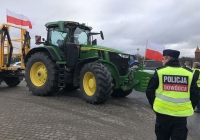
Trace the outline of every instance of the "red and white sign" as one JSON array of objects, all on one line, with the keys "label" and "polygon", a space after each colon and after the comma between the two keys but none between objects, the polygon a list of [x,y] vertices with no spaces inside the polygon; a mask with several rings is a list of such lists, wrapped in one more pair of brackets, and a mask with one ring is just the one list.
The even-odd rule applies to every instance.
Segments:
[{"label": "red and white sign", "polygon": [[183,92],[187,92],[188,90],[188,86],[187,85],[175,84],[177,85],[171,84],[163,84],[163,90],[170,91],[174,91]]},{"label": "red and white sign", "polygon": [[36,34],[35,39],[36,43],[40,43],[41,41],[41,36],[37,36]]},{"label": "red and white sign", "polygon": [[7,16],[7,22],[12,23],[16,25],[27,26],[29,26],[30,29],[32,29],[32,24],[30,20],[25,16],[21,14],[18,14],[12,11],[8,10],[6,10]]},{"label": "red and white sign", "polygon": [[188,76],[171,75],[162,75],[162,78],[163,82],[162,80],[163,84],[162,82],[163,86],[163,90],[168,91],[173,91],[184,92],[188,92]]},{"label": "red and white sign", "polygon": [[155,43],[151,42],[148,41],[147,44],[145,58],[146,58],[158,61],[162,61],[163,52],[164,48],[164,46],[159,45]]}]

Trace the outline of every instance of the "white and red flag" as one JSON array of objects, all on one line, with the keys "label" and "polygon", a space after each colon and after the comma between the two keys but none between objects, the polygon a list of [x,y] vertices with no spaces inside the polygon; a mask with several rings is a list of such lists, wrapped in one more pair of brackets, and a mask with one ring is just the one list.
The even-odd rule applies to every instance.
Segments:
[{"label": "white and red flag", "polygon": [[162,61],[163,50],[165,49],[164,46],[156,44],[156,43],[151,42],[147,41],[146,50],[145,58],[152,59],[150,60]]},{"label": "white and red flag", "polygon": [[27,26],[29,26],[30,29],[32,29],[32,24],[28,17],[25,16],[21,14],[18,14],[14,12],[7,9],[6,10],[7,18],[7,22],[10,23],[12,23],[16,25]]}]

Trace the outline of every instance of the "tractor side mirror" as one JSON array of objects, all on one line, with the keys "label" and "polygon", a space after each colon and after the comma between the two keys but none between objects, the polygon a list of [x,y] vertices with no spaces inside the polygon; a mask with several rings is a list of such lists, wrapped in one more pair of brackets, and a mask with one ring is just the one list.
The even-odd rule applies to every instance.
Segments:
[{"label": "tractor side mirror", "polygon": [[102,40],[104,40],[104,36],[102,31],[100,31],[100,33]]},{"label": "tractor side mirror", "polygon": [[35,37],[35,44],[37,45],[41,44],[41,36],[37,35]]}]

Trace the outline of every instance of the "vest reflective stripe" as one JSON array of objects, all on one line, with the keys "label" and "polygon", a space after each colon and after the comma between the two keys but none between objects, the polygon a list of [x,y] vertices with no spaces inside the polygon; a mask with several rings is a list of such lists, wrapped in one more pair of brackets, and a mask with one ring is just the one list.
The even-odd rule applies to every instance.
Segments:
[{"label": "vest reflective stripe", "polygon": [[175,103],[183,103],[188,102],[191,100],[188,98],[180,98],[176,99],[169,97],[159,94],[156,94],[156,98],[157,97],[161,99]]},{"label": "vest reflective stripe", "polygon": [[[167,108],[168,110],[175,111],[185,111],[183,110],[191,109],[191,105],[189,104],[190,105],[176,107],[164,104],[161,102],[156,101],[153,103],[163,108]],[[169,115],[170,115],[170,114],[169,113]]]},{"label": "vest reflective stripe", "polygon": [[200,87],[200,69],[195,68],[193,71],[194,74],[195,70],[198,70],[199,72],[199,76],[197,82],[197,86]]},{"label": "vest reflective stripe", "polygon": [[185,117],[193,115],[194,111],[190,100],[190,86],[192,81],[193,73],[187,70],[180,67],[176,68],[172,67],[167,67],[157,70],[157,71],[159,79],[159,85],[157,89],[156,90],[156,99],[155,97],[153,108],[155,112],[162,114],[171,115],[169,116]]}]

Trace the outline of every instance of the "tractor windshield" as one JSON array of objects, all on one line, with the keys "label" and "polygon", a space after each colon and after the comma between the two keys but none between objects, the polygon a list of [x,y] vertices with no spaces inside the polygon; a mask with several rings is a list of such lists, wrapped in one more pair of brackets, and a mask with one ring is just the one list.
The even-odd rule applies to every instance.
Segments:
[{"label": "tractor windshield", "polygon": [[65,31],[67,32],[60,32],[59,29],[55,28],[51,28],[53,29],[50,29],[49,43],[53,45],[60,46],[64,44],[64,40],[67,36],[68,34],[68,30]]},{"label": "tractor windshield", "polygon": [[90,31],[89,30],[85,30],[80,27],[76,26],[69,26],[65,27],[63,32],[60,31],[58,27],[51,28],[47,29],[49,30],[48,41],[49,39],[49,44],[51,44],[57,46],[63,46],[65,41],[78,44],[82,44],[86,45],[89,44],[89,35],[88,35]]},{"label": "tractor windshield", "polygon": [[88,30],[84,30],[78,27],[77,27],[74,33],[74,42],[78,44],[82,44],[87,45],[89,41],[88,39],[88,35],[89,31]]}]

